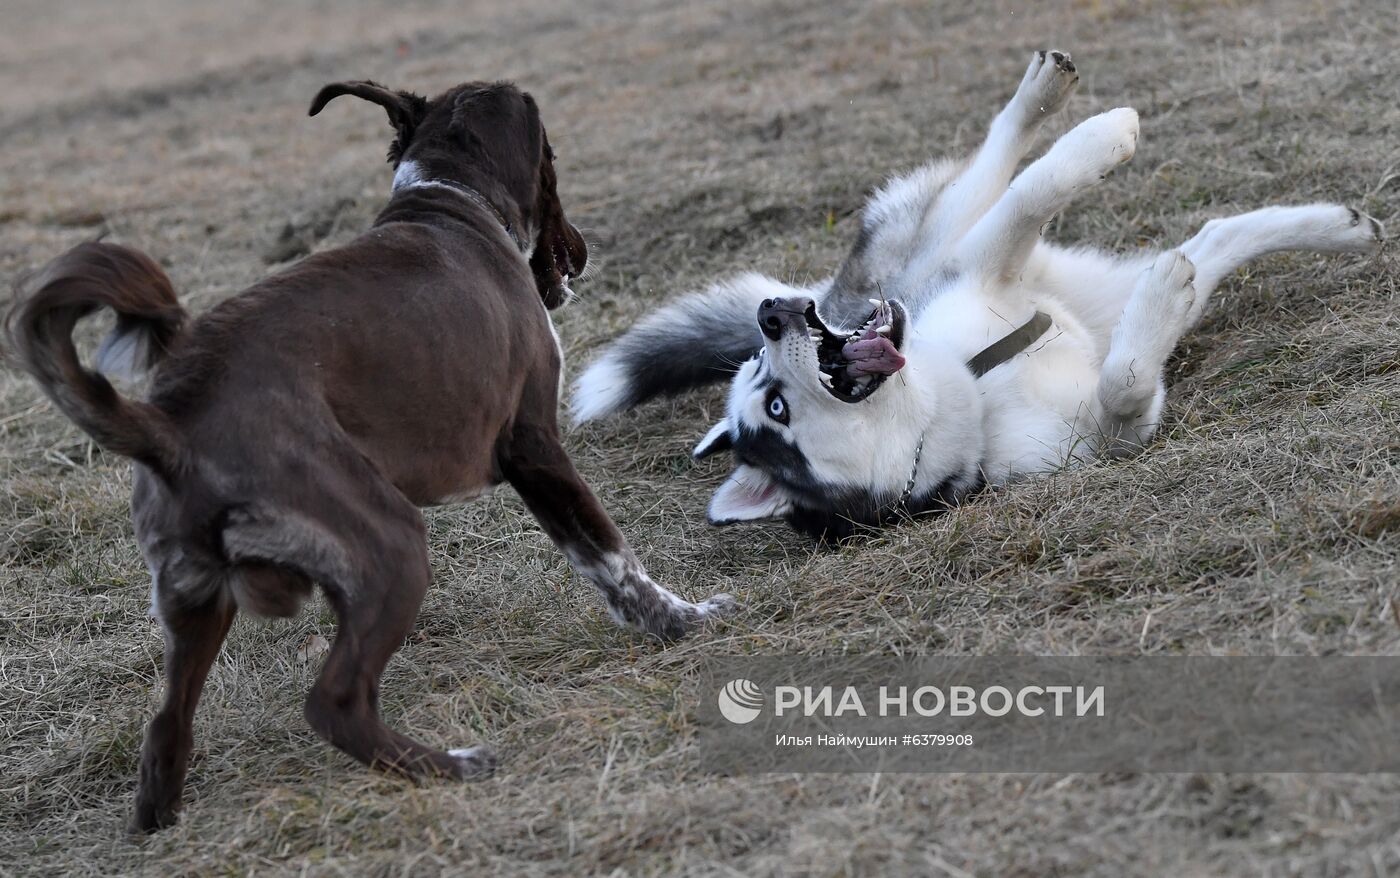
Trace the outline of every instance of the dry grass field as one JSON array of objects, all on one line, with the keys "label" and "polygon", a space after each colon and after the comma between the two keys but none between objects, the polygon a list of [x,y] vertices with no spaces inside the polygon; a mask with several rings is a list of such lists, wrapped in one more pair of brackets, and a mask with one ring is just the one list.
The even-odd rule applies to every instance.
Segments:
[{"label": "dry grass field", "polygon": [[[148,577],[129,533],[129,465],[97,450],[9,366],[0,380],[0,874],[1007,875],[1384,875],[1400,873],[1400,778],[1392,776],[1196,775],[715,776],[700,770],[692,732],[695,666],[704,654],[975,653],[1085,654],[1400,653],[1400,276],[1391,252],[1372,259],[1274,256],[1229,279],[1173,363],[1166,427],[1146,456],[1016,485],[946,515],[841,549],[818,549],[779,526],[710,531],[702,509],[725,464],[691,464],[686,452],[720,408],[713,390],[570,433],[572,453],[659,581],[692,598],[728,590],[745,604],[732,620],[668,649],[616,629],[511,493],[429,513],[436,584],[383,685],[389,722],[434,745],[493,744],[503,759],[496,778],[474,785],[412,785],[369,773],[316,739],[301,718],[301,700],[316,671],[315,638],[334,635],[323,601],[284,624],[240,619],[208,683],[181,825],[144,841],[124,837],[142,726],[156,707],[163,645],[146,612]],[[1128,103],[1143,113],[1138,156],[1049,230],[1054,239],[1127,250],[1182,241],[1210,217],[1284,201],[1342,200],[1400,228],[1400,20],[1393,0],[987,2],[638,0],[181,3],[11,0],[0,34],[0,275],[10,279],[97,233],[147,250],[167,266],[187,306],[198,313],[297,254],[346,242],[372,219],[388,190],[387,127],[378,108],[341,101],[313,120],[305,107],[324,81],[367,77],[426,92],[475,78],[513,78],[537,96],[559,156],[560,192],[602,266],[560,321],[572,377],[596,348],[657,302],[739,268],[803,277],[834,269],[852,237],[862,195],[891,171],[973,146],[1037,47],[1070,49],[1085,77],[1056,131],[1093,112]]]}]

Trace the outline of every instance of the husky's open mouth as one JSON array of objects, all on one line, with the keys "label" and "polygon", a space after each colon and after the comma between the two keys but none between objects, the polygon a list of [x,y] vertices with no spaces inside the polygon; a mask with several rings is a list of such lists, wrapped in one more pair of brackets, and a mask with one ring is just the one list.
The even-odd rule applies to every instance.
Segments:
[{"label": "husky's open mouth", "polygon": [[863,325],[848,335],[837,335],[821,321],[814,307],[808,308],[804,314],[811,338],[816,347],[820,381],[834,397],[844,402],[855,403],[866,399],[890,376],[903,367],[905,361],[900,351],[904,337],[908,312],[897,302],[871,299],[873,309]]}]

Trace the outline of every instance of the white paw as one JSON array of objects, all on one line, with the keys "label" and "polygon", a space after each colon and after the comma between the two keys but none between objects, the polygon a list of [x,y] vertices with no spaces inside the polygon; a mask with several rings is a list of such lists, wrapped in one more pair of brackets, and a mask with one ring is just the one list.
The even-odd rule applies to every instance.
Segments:
[{"label": "white paw", "polygon": [[1143,291],[1148,303],[1146,312],[1155,318],[1160,332],[1170,334],[1184,332],[1187,318],[1196,299],[1196,291],[1194,286],[1195,266],[1180,249],[1163,252],[1158,256],[1148,270]]},{"label": "white paw", "polygon": [[1139,132],[1139,119],[1136,111],[1125,107],[1108,111],[1085,120],[1056,142],[1051,152],[1083,182],[1096,183],[1117,166],[1131,159],[1135,153]]},{"label": "white paw", "polygon": [[1035,52],[1015,96],[1024,111],[1026,124],[1032,124],[1058,111],[1064,107],[1080,78],[1075,65],[1067,53],[1056,50],[1043,50]]},{"label": "white paw", "polygon": [[488,776],[494,772],[497,764],[497,758],[491,750],[483,746],[476,746],[468,748],[452,749],[447,752],[458,761],[463,769],[461,775],[463,779],[474,779]]},{"label": "white paw", "polygon": [[736,599],[732,595],[722,593],[713,596],[696,605],[696,610],[702,619],[725,615],[737,609],[739,605]]},{"label": "white paw", "polygon": [[1195,266],[1182,250],[1174,249],[1160,253],[1148,269],[1148,279],[1152,285],[1176,292],[1186,291],[1194,294],[1192,286],[1195,276]]},{"label": "white paw", "polygon": [[1102,368],[1098,394],[1105,411],[1121,420],[1134,421],[1148,411],[1159,389],[1162,367],[1189,325],[1196,294],[1194,286],[1195,266],[1179,249],[1161,253],[1139,280],[1112,335],[1109,351]]}]

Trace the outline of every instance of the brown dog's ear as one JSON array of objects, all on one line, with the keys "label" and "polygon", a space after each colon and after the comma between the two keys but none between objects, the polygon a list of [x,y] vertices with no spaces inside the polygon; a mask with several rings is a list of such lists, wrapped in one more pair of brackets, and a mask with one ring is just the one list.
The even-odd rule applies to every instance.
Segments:
[{"label": "brown dog's ear", "polygon": [[351,95],[378,104],[384,108],[397,134],[396,141],[390,147],[389,160],[394,163],[398,162],[411,139],[414,131],[426,113],[428,104],[425,98],[408,92],[392,90],[371,81],[366,80],[333,83],[325,85],[314,98],[309,110],[309,116],[315,116],[334,98],[344,95]]}]

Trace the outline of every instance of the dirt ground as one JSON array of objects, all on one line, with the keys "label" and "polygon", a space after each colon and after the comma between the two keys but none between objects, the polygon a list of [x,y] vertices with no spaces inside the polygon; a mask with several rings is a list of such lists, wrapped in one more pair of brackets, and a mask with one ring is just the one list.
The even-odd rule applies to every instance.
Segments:
[{"label": "dirt ground", "polygon": [[[299,707],[316,669],[315,638],[334,635],[322,602],[288,623],[239,621],[207,685],[182,824],[137,843],[123,836],[142,727],[157,703],[162,643],[146,612],[148,577],[129,534],[127,463],[98,451],[11,368],[0,373],[0,874],[218,874],[1385,875],[1400,872],[1400,780],[1393,776],[1205,775],[710,776],[697,766],[688,683],[704,654],[933,653],[1169,654],[1400,653],[1397,564],[1400,541],[1400,285],[1392,253],[1374,259],[1274,256],[1230,278],[1173,364],[1166,428],[1145,457],[1028,482],[861,545],[822,551],[779,526],[710,531],[702,510],[725,465],[690,463],[686,451],[719,412],[720,392],[705,392],[570,433],[572,452],[657,579],[688,597],[731,591],[745,610],[697,638],[666,649],[616,629],[511,494],[429,513],[436,584],[383,686],[391,723],[440,747],[489,742],[503,755],[499,775],[483,784],[414,786],[363,771],[311,735]],[[1344,201],[1400,228],[1400,20],[1394,1],[934,3],[912,0],[746,3],[688,0],[537,2],[13,2],[0,15],[0,275],[10,279],[98,232],[154,253],[197,313],[297,254],[347,241],[373,217],[388,190],[387,127],[377,108],[338,102],[314,120],[304,111],[324,81],[368,77],[426,92],[473,78],[513,78],[538,97],[558,155],[562,195],[602,266],[559,322],[573,376],[597,347],[658,301],[740,268],[804,277],[833,269],[851,239],[862,195],[891,171],[972,147],[1037,47],[1072,50],[1085,80],[1057,127],[1124,103],[1143,113],[1138,156],[1049,231],[1054,239],[1125,249],[1181,242],[1210,217],[1279,202]]]}]

